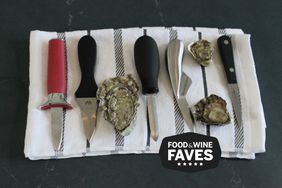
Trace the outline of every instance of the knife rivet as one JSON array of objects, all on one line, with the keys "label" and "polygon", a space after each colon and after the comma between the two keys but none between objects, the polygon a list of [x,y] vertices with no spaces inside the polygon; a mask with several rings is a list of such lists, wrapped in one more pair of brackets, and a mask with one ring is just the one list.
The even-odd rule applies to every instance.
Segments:
[{"label": "knife rivet", "polygon": [[232,68],[229,68],[230,73],[231,72],[234,72],[235,71],[234,68],[230,67]]},{"label": "knife rivet", "polygon": [[229,44],[229,41],[228,40],[224,40],[224,44],[227,45]]}]

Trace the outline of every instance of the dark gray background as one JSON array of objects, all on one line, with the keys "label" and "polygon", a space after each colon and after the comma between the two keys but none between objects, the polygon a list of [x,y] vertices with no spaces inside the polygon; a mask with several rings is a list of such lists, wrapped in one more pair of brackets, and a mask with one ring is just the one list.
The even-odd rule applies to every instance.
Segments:
[{"label": "dark gray background", "polygon": [[[85,1],[71,0],[62,1],[56,0],[45,1],[1,0],[0,5],[0,90],[1,105],[0,110],[0,187],[128,187],[217,187],[237,187],[282,188],[282,166],[281,161],[282,155],[281,138],[282,134],[281,115],[281,98],[282,94],[281,83],[281,73],[282,65],[281,58],[282,40],[281,36],[282,18],[282,0],[266,0],[254,1],[240,0],[235,1],[221,0],[193,0],[146,0],[140,1],[126,0],[89,0]],[[23,151],[26,122],[29,79],[28,75],[29,61],[29,31],[35,29],[55,31],[62,31],[82,29],[111,28],[142,26],[161,26],[174,26],[237,27],[252,35],[252,44],[258,78],[268,127],[267,136],[266,153],[258,155],[254,161],[222,159],[218,168],[206,171],[194,173],[186,173],[164,169],[161,165],[158,155],[121,155],[46,161],[30,161],[24,158]]]}]

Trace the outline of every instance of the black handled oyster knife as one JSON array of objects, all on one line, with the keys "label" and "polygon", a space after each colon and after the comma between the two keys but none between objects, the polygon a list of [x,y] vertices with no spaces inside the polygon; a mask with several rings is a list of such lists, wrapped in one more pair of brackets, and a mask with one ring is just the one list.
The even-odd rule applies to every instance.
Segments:
[{"label": "black handled oyster knife", "polygon": [[157,112],[156,107],[156,95],[159,91],[158,84],[158,77],[160,69],[160,64],[158,48],[156,42],[149,36],[145,35],[137,39],[134,46],[134,55],[136,68],[142,84],[142,93],[146,96],[147,106],[147,115],[150,131],[151,136],[153,140],[157,141],[159,134],[159,129]]}]

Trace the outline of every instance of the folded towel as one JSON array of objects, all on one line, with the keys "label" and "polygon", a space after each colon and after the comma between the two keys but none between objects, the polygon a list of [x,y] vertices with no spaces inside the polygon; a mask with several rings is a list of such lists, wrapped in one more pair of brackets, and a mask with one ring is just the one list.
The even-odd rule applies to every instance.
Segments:
[{"label": "folded towel", "polygon": [[[30,35],[30,79],[28,113],[25,142],[25,156],[33,160],[41,159],[60,158],[116,154],[139,153],[158,153],[161,142],[164,137],[193,131],[185,123],[180,115],[177,104],[174,100],[173,93],[165,64],[165,50],[170,40],[177,38],[183,41],[186,46],[190,43],[197,41],[199,37],[211,41],[215,48],[213,58],[214,64],[204,68],[198,65],[189,53],[185,53],[183,64],[184,72],[191,78],[193,82],[188,92],[187,99],[190,105],[194,104],[207,95],[212,94],[218,95],[227,101],[228,110],[232,113],[231,101],[227,91],[227,81],[216,43],[218,37],[223,34],[230,35],[232,39],[236,73],[241,96],[243,120],[243,136],[239,138],[242,148],[235,147],[235,137],[237,137],[233,123],[221,127],[197,125],[196,132],[216,137],[219,141],[222,151],[222,157],[254,159],[256,153],[265,152],[265,120],[250,42],[250,35],[246,34],[240,29],[193,28],[187,27],[173,27],[169,28],[159,27],[147,27],[145,28],[111,29],[93,30],[89,33],[97,42],[97,61],[94,76],[99,86],[105,79],[128,74],[132,74],[140,87],[141,85],[134,63],[134,42],[146,31],[148,35],[154,38],[159,48],[160,60],[159,89],[156,102],[159,125],[159,138],[157,142],[148,137],[145,102],[141,92],[139,100],[140,105],[137,112],[136,126],[130,135],[124,137],[117,133],[111,124],[104,120],[103,115],[99,113],[97,119],[97,127],[96,132],[91,142],[89,151],[86,147],[86,140],[80,115],[80,109],[75,100],[74,94],[80,82],[81,76],[77,52],[77,45],[80,38],[88,33],[85,31],[77,31],[61,33],[37,31],[32,31]],[[63,142],[62,153],[54,152],[52,143],[50,111],[43,111],[38,108],[47,98],[47,65],[48,43],[50,39],[59,37],[65,41],[67,64],[67,101],[72,105],[73,109],[68,111],[64,114],[63,133],[64,137]]]}]

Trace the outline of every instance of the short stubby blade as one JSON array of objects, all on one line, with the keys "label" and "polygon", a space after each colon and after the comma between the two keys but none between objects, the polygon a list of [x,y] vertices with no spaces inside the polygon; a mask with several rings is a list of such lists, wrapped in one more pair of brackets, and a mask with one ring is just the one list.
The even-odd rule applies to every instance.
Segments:
[{"label": "short stubby blade", "polygon": [[59,107],[54,107],[50,109],[51,111],[51,128],[52,136],[53,146],[55,150],[56,151],[60,151],[61,149],[63,137],[63,108]]},{"label": "short stubby blade", "polygon": [[156,95],[154,94],[148,94],[147,96],[146,94],[147,102],[147,109],[149,124],[150,132],[151,136],[154,141],[157,141],[159,136],[159,127],[157,114],[156,105]]},{"label": "short stubby blade", "polygon": [[90,141],[95,131],[96,127],[97,116],[96,115],[97,111],[98,103],[97,99],[93,97],[89,98],[76,98],[76,100],[80,108],[81,112],[81,116],[85,133],[86,137],[90,144]]}]

